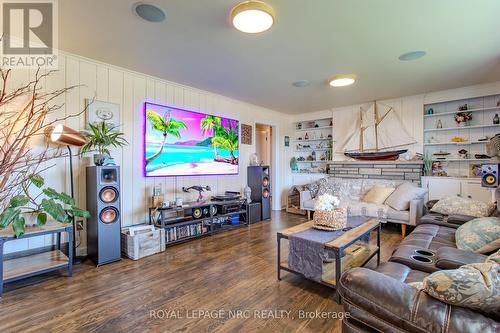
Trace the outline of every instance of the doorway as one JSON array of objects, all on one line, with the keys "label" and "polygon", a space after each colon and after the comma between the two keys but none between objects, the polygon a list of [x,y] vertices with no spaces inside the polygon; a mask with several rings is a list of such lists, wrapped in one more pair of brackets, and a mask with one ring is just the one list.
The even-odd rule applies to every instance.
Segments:
[{"label": "doorway", "polygon": [[271,126],[262,124],[256,124],[256,153],[262,165],[266,165],[272,167],[272,135],[273,135]]}]

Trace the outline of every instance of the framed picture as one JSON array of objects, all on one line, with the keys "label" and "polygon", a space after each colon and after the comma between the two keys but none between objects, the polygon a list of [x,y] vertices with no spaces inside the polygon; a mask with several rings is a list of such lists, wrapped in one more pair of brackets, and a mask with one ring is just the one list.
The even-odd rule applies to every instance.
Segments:
[{"label": "framed picture", "polygon": [[105,122],[110,128],[114,128],[120,126],[120,105],[115,103],[87,99],[86,103],[87,105],[87,123],[93,124],[93,125]]},{"label": "framed picture", "polygon": [[284,143],[285,147],[289,147],[290,145],[290,138],[289,136],[285,136],[284,139]]},{"label": "framed picture", "polygon": [[253,129],[251,125],[241,124],[241,142],[242,144],[251,145],[252,143],[252,131]]},{"label": "framed picture", "polygon": [[481,175],[481,165],[483,164],[471,163],[469,165],[469,177],[480,177]]}]

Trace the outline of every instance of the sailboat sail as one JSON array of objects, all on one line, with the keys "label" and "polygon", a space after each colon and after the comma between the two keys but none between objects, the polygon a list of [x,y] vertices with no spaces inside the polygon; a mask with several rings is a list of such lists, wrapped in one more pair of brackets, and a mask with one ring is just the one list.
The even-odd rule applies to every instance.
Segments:
[{"label": "sailboat sail", "polygon": [[394,109],[389,108],[385,114],[381,115],[381,121],[377,127],[377,135],[378,149],[385,149],[398,147],[412,144],[416,142],[408,133],[404,128],[403,125]]},{"label": "sailboat sail", "polygon": [[397,114],[392,107],[383,106],[383,112],[379,112],[376,101],[367,108],[360,107],[360,111],[356,129],[352,135],[347,139],[343,147],[344,152],[361,152],[378,151],[412,144],[416,142],[408,133],[404,128]]}]

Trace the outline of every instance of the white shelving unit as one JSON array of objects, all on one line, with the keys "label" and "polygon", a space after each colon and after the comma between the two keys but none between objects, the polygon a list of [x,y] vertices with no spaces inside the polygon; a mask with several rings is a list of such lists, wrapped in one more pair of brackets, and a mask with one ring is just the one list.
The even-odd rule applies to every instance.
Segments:
[{"label": "white shelving unit", "polygon": [[293,156],[297,159],[298,171],[293,173],[300,175],[327,174],[327,165],[330,161],[333,155],[333,118],[323,118],[298,122],[294,124],[295,128],[294,136],[291,141],[294,146]]},{"label": "white shelving unit", "polygon": [[[449,101],[424,105],[423,116],[423,123],[424,153],[429,156],[435,161],[441,162],[441,168],[448,176],[463,179],[475,178],[473,170],[477,170],[478,165],[488,162],[490,159],[480,159],[475,156],[479,154],[486,154],[486,144],[490,140],[479,140],[491,137],[500,132],[500,124],[494,124],[493,120],[496,114],[500,115],[500,94],[496,95],[486,96],[473,98]],[[468,124],[460,126],[455,122],[454,117],[457,112],[471,112],[472,118]],[[443,159],[433,155],[438,152],[446,152],[451,153]],[[466,159],[461,157],[458,151],[463,149],[467,151]],[[453,142],[452,138],[462,138],[465,142]],[[467,110],[458,110],[463,104],[467,104]],[[441,122],[442,127],[438,129],[437,122]]]}]

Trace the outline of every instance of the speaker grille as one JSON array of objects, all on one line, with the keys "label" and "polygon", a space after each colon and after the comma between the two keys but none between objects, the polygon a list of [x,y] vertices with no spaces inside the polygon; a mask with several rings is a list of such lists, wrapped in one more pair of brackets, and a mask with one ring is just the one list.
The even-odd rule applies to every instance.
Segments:
[{"label": "speaker grille", "polygon": [[262,182],[264,187],[268,187],[269,185],[269,178],[265,177],[263,178],[263,182]]},{"label": "speaker grille", "polygon": [[119,196],[117,189],[113,187],[105,187],[100,191],[99,196],[100,200],[105,203],[111,203],[115,202],[118,198],[118,194]]},{"label": "speaker grille", "polygon": [[270,194],[269,190],[268,189],[264,189],[263,192],[263,196],[264,198],[268,198]]},{"label": "speaker grille", "polygon": [[116,208],[112,207],[107,207],[103,209],[100,214],[100,219],[103,223],[107,224],[111,224],[116,222],[118,220],[119,214],[118,210]]}]

